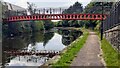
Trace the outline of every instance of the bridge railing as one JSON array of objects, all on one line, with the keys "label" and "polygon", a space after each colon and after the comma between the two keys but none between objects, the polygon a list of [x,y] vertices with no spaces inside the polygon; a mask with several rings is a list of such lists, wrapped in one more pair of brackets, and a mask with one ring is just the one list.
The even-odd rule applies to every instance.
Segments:
[{"label": "bridge railing", "polygon": [[[41,9],[36,9],[35,12],[34,10],[32,15],[41,14],[62,14],[63,11],[67,9],[64,8],[39,8]],[[14,16],[18,16],[31,15],[29,11],[27,10],[17,11],[19,10],[14,11],[16,10],[12,11],[14,10],[7,10],[5,13],[6,18],[7,17]]]},{"label": "bridge railing", "polygon": [[120,25],[120,1],[116,2],[116,3],[112,8],[110,12],[110,14],[106,19],[103,24],[103,31],[106,31],[118,25]]}]

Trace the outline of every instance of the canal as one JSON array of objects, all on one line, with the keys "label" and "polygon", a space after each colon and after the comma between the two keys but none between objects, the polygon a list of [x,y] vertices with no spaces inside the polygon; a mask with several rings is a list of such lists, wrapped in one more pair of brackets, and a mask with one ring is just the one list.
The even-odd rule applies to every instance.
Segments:
[{"label": "canal", "polygon": [[73,30],[66,30],[56,29],[52,29],[54,30],[44,32],[42,31],[29,34],[25,34],[18,36],[11,37],[7,37],[3,38],[3,45],[2,50],[3,48],[3,55],[2,62],[3,67],[16,66],[40,66],[47,62],[50,59],[54,56],[56,55],[46,55],[48,54],[41,55],[37,55],[33,54],[29,55],[17,55],[16,53],[16,55],[8,53],[11,51],[15,52],[16,51],[27,51],[31,52],[32,51],[36,52],[43,51],[52,51],[59,52],[63,50],[65,48],[72,42],[80,36],[82,35],[82,32],[81,31]]}]

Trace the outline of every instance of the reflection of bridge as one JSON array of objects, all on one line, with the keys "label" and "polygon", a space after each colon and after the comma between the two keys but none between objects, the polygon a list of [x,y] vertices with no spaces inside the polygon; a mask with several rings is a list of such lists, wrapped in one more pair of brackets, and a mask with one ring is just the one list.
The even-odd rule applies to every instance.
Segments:
[{"label": "reflection of bridge", "polygon": [[5,19],[4,18],[4,22],[5,20],[9,22],[22,21],[36,20],[99,20],[106,19],[106,16],[108,15],[104,14],[105,15],[99,14],[34,14],[36,15],[32,15],[18,16],[12,16]]},{"label": "reflection of bridge", "polygon": [[22,51],[17,51],[13,50],[11,51],[4,51],[4,53],[11,55],[36,55],[37,56],[42,55],[46,55],[50,56],[57,55],[61,52],[57,51],[48,51],[44,50],[40,51],[24,51],[26,50]]}]

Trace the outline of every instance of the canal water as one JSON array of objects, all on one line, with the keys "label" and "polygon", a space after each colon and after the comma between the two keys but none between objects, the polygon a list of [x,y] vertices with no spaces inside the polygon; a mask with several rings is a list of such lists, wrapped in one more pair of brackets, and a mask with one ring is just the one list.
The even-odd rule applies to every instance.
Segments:
[{"label": "canal water", "polygon": [[25,50],[30,51],[54,51],[59,52],[61,51],[66,47],[72,42],[80,36],[81,36],[82,32],[74,30],[62,30],[54,29],[54,31],[39,32],[28,34],[24,34],[19,36],[9,37],[3,38],[3,56],[2,61],[3,61],[2,63],[3,67],[16,66],[40,66],[47,62],[50,59],[55,55],[52,56],[46,55],[38,55],[40,56],[36,55],[12,55],[5,52],[14,51],[21,51]]}]

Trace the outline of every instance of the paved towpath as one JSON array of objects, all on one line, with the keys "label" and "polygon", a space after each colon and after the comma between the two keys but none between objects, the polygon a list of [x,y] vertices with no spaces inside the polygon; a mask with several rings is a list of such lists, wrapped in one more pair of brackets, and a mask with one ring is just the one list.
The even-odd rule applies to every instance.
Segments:
[{"label": "paved towpath", "polygon": [[99,55],[101,51],[100,50],[100,46],[98,36],[94,33],[96,32],[90,32],[86,42],[82,49],[78,52],[77,57],[75,57],[71,65],[72,66],[104,66],[102,62],[101,63],[101,58],[97,55]]}]

